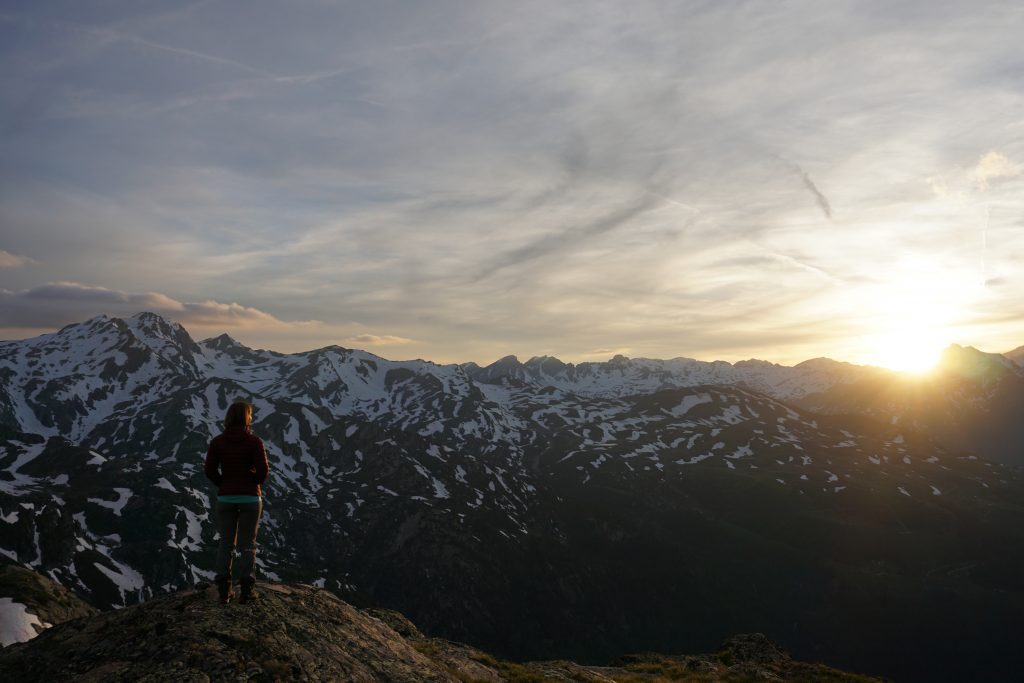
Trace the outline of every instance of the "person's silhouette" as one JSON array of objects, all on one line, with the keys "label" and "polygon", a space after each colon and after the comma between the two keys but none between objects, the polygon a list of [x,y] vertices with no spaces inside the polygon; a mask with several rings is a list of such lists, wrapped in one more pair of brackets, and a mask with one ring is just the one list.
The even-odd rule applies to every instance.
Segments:
[{"label": "person's silhouette", "polygon": [[217,556],[215,581],[218,588],[221,603],[226,604],[234,597],[232,586],[232,563],[236,542],[240,542],[239,563],[240,602],[245,603],[258,597],[254,590],[254,579],[257,531],[262,512],[262,487],[269,473],[269,466],[263,442],[250,431],[253,410],[251,404],[244,401],[236,401],[227,409],[223,432],[211,440],[205,460],[204,473],[218,488],[215,509],[220,540]]}]

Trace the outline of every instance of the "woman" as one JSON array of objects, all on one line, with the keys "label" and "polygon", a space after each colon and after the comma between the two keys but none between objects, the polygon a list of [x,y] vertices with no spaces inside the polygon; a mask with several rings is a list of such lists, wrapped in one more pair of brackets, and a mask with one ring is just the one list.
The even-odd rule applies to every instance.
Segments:
[{"label": "woman", "polygon": [[224,422],[224,431],[210,442],[204,468],[205,475],[219,488],[215,507],[220,540],[216,563],[216,581],[221,604],[227,604],[234,596],[232,589],[232,563],[236,542],[240,538],[240,578],[241,594],[239,602],[246,603],[256,598],[254,572],[257,530],[262,511],[262,485],[267,479],[269,468],[264,443],[250,432],[252,417],[252,405],[243,401],[237,401],[228,408]]}]

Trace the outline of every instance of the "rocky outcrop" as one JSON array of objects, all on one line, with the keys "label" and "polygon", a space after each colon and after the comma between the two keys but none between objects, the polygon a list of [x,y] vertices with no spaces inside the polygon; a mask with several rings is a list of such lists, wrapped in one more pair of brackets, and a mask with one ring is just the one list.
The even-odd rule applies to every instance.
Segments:
[{"label": "rocky outcrop", "polygon": [[301,584],[261,583],[261,597],[256,603],[219,605],[212,587],[206,586],[161,596],[136,606],[69,621],[48,630],[30,642],[12,646],[0,652],[0,672],[6,681],[69,681],[86,682],[147,681],[390,681],[398,682],[573,681],[596,683],[698,679],[702,681],[758,680],[864,682],[874,680],[792,660],[760,635],[742,636],[729,640],[718,654],[696,656],[638,655],[604,668],[566,662],[532,662],[523,664],[501,661],[470,646],[425,636],[401,614],[387,610],[358,610],[330,592]]},{"label": "rocky outcrop", "polygon": [[4,605],[0,619],[4,627],[0,642],[2,646],[29,639],[44,628],[73,619],[97,614],[97,610],[80,599],[61,585],[40,574],[15,565],[0,566],[0,599]]}]

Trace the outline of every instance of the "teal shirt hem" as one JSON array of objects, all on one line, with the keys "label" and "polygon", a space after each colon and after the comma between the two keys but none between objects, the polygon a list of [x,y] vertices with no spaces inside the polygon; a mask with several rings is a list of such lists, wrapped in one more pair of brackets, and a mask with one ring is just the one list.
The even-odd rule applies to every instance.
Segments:
[{"label": "teal shirt hem", "polygon": [[217,497],[217,502],[228,503],[242,504],[249,503],[257,503],[261,500],[259,496],[243,495],[221,495]]}]

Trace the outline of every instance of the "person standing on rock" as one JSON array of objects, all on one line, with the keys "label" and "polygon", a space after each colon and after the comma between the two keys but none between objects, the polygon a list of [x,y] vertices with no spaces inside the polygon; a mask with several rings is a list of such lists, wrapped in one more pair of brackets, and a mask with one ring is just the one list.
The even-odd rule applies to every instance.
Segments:
[{"label": "person standing on rock", "polygon": [[262,512],[262,487],[269,473],[269,466],[263,441],[250,432],[253,410],[251,404],[244,401],[236,401],[227,409],[223,432],[210,441],[204,468],[205,475],[219,488],[215,508],[220,539],[217,557],[215,582],[218,588],[221,604],[227,604],[234,596],[232,585],[232,562],[236,544],[240,542],[239,567],[241,594],[238,602],[245,603],[258,597],[254,590],[255,580],[254,576],[257,532]]}]

